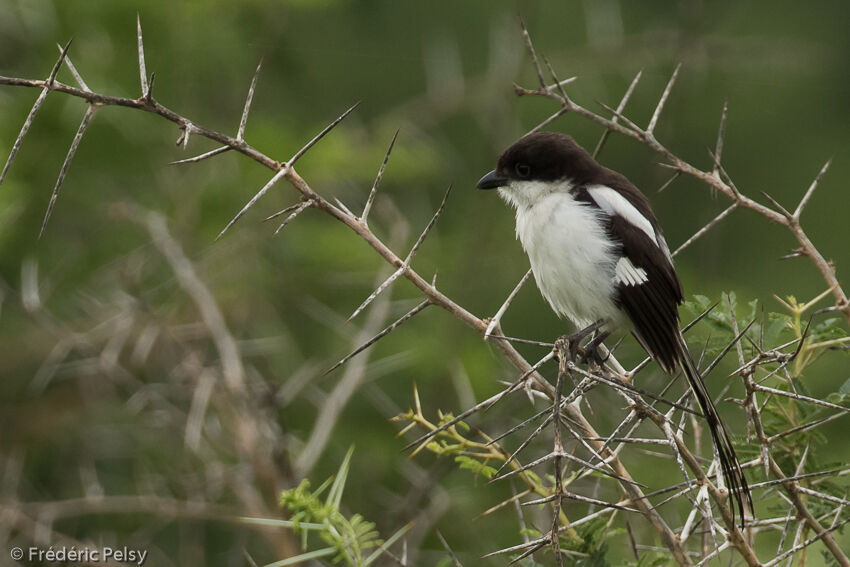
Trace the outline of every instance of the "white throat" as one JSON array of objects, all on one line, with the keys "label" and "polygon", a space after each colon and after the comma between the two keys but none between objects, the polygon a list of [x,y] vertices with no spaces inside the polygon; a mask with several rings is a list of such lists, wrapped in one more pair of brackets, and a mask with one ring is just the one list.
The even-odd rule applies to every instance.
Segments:
[{"label": "white throat", "polygon": [[522,208],[528,208],[533,206],[552,194],[560,193],[569,194],[574,185],[571,181],[567,180],[555,183],[551,183],[540,181],[520,181],[512,180],[507,186],[503,187],[498,190],[501,197],[509,204],[518,210]]}]

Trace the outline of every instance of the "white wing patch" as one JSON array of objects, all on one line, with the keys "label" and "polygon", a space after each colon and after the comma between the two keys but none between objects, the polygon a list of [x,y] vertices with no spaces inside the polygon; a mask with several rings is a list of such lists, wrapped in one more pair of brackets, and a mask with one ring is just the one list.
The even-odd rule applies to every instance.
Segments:
[{"label": "white wing patch", "polygon": [[614,278],[616,282],[627,286],[634,286],[642,284],[648,281],[647,273],[643,268],[637,267],[625,256],[620,258],[615,267],[615,271]]},{"label": "white wing patch", "polygon": [[659,244],[656,238],[655,232],[650,221],[639,212],[627,199],[617,192],[609,187],[602,185],[587,186],[587,190],[591,197],[604,212],[610,215],[616,214],[622,217],[628,222],[648,235],[652,241],[658,246]]}]

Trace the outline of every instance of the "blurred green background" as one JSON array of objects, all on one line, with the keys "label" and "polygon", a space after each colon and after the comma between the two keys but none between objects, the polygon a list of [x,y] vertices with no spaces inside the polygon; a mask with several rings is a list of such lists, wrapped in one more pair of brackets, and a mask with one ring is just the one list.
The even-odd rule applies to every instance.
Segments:
[{"label": "blurred green background", "polygon": [[[455,187],[446,210],[413,266],[426,278],[437,272],[440,290],[480,317],[494,313],[529,265],[514,236],[512,213],[496,196],[473,190],[503,148],[556,110],[551,101],[515,97],[512,83],[534,88],[536,79],[523,45],[517,16],[523,17],[536,45],[562,77],[578,76],[568,91],[576,102],[598,111],[597,100],[615,106],[637,71],[644,75],[625,114],[644,125],[677,62],[683,67],[655,134],[664,145],[699,168],[708,169],[724,99],[730,102],[723,164],[742,192],[762,202],[764,190],[791,210],[828,157],[834,162],[802,218],[809,236],[846,282],[850,263],[847,180],[850,175],[850,10],[843,0],[817,2],[424,2],[304,0],[288,2],[65,2],[0,0],[0,75],[43,79],[56,59],[56,44],[74,40],[69,55],[93,91],[139,97],[135,28],[137,11],[143,25],[148,72],[156,72],[154,95],[161,103],[209,128],[234,134],[255,65],[264,61],[245,137],[250,145],[283,161],[351,104],[362,101],[356,112],[301,160],[297,169],[318,193],[360,210],[395,130],[399,136],[380,190],[371,227],[389,243],[399,215],[407,219],[408,238],[394,248],[403,257],[451,184]],[[285,477],[297,483],[291,464],[303,449],[320,405],[344,371],[321,378],[321,371],[346,354],[365,317],[344,321],[373,289],[382,263],[370,248],[324,214],[309,209],[275,238],[263,218],[296,201],[295,191],[281,183],[217,243],[216,234],[271,175],[246,157],[228,154],[188,167],[167,164],[216,147],[195,136],[186,151],[175,145],[178,128],[154,116],[120,107],[99,110],[79,149],[45,234],[37,238],[52,186],[86,106],[76,98],[50,94],[0,191],[0,448],[5,464],[21,462],[20,480],[6,497],[26,502],[64,500],[99,490],[108,495],[150,492],[191,498],[192,472],[204,469],[184,449],[182,426],[138,392],[159,388],[167,403],[188,407],[193,387],[177,388],[164,367],[133,363],[133,339],[116,352],[133,379],[121,382],[103,368],[103,344],[75,347],[57,360],[69,338],[121,317],[126,304],[187,333],[174,340],[204,344],[190,329],[198,315],[143,229],[116,213],[116,204],[132,202],[165,213],[171,230],[214,294],[245,354],[248,373],[263,385],[280,444],[272,449]],[[356,444],[346,506],[377,522],[384,535],[428,508],[420,565],[436,564],[443,555],[432,528],[440,528],[466,565],[477,564],[479,555],[518,542],[516,527],[504,518],[471,519],[509,494],[507,485],[490,485],[424,453],[409,462],[387,417],[411,404],[414,381],[426,408],[456,412],[493,393],[513,374],[495,351],[453,318],[433,307],[384,340],[369,354],[364,383],[345,408],[311,476],[318,483],[335,471],[349,445]],[[686,293],[719,298],[721,290],[735,290],[740,300],[760,299],[768,310],[781,310],[772,294],[808,299],[825,290],[823,279],[806,259],[777,260],[796,246],[788,232],[746,211],[738,211],[676,259]],[[80,539],[113,533],[159,549],[155,564],[244,564],[243,546],[262,563],[281,558],[266,546],[226,524],[88,515],[55,526]],[[697,183],[683,178],[658,195],[670,172],[657,166],[658,157],[632,140],[612,136],[601,156],[602,163],[624,173],[648,194],[673,249],[729,204]],[[567,330],[529,284],[502,322],[509,335],[549,341]],[[0,91],[0,155],[4,160],[38,92],[4,86]],[[850,376],[846,358],[831,357],[817,364],[807,388],[814,396],[832,392]],[[568,114],[550,125],[592,148],[601,134],[599,126]],[[519,398],[475,423],[495,434],[531,409]],[[413,286],[400,280],[392,289],[391,317],[401,315],[419,300]],[[292,404],[274,404],[294,376],[310,376]],[[423,475],[442,485],[441,493],[415,490]],[[844,442],[834,444],[834,461],[846,461],[850,454]],[[658,466],[658,458],[632,457],[635,468]],[[622,357],[638,361],[639,349],[627,343]],[[27,294],[27,278],[37,282],[38,299]],[[624,538],[611,557],[629,557]],[[615,424],[598,414],[601,431]],[[669,482],[679,473],[665,460]],[[522,348],[531,359],[541,356],[539,349]],[[59,80],[74,82],[65,68]]]}]

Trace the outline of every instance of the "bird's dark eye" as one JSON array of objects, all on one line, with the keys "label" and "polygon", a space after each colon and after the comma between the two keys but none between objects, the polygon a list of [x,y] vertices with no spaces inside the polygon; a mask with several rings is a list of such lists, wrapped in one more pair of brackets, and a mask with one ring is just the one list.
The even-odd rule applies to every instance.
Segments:
[{"label": "bird's dark eye", "polygon": [[527,178],[530,176],[531,170],[530,166],[525,163],[517,163],[515,166],[515,171],[517,175],[521,178]]}]

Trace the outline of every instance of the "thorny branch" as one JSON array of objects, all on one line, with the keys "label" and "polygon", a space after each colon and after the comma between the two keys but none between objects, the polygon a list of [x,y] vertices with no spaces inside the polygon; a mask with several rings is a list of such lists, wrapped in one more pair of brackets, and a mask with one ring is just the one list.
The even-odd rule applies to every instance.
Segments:
[{"label": "thorny branch", "polygon": [[[592,515],[559,528],[561,500],[567,497],[561,474],[562,463],[572,457],[563,451],[562,424],[599,464],[585,463],[578,478],[603,466],[608,477],[616,479],[626,498],[602,513],[630,506],[638,509],[679,565],[694,565],[685,541],[697,522],[706,522],[712,535],[717,531],[723,538],[699,564],[731,545],[749,565],[762,565],[753,549],[752,539],[763,527],[756,521],[744,533],[733,523],[724,488],[714,486],[709,477],[716,464],[704,472],[701,460],[691,452],[683,438],[682,424],[677,427],[671,418],[688,396],[661,415],[631,383],[645,363],[628,372],[612,357],[592,372],[585,372],[559,352],[558,387],[573,373],[584,378],[569,396],[562,398],[559,390],[542,377],[537,368],[554,356],[548,356],[532,366],[501,333],[499,321],[529,274],[524,277],[493,319],[479,318],[444,294],[435,283],[420,276],[411,265],[414,255],[435,224],[446,203],[445,198],[406,258],[400,257],[368,227],[368,215],[397,136],[393,137],[360,217],[352,213],[341,203],[333,204],[320,195],[293,168],[298,159],[356,108],[350,107],[286,161],[280,161],[253,148],[243,138],[260,70],[259,64],[253,76],[235,138],[204,127],[161,104],[153,95],[153,75],[147,76],[140,20],[136,22],[141,96],[132,98],[108,95],[91,90],[71,63],[66,45],[46,80],[0,77],[0,85],[40,88],[40,92],[14,144],[0,177],[1,184],[46,96],[55,91],[81,99],[89,105],[60,172],[41,228],[42,234],[52,212],[70,163],[96,109],[108,106],[122,106],[149,112],[176,124],[181,132],[178,143],[187,145],[192,133],[220,143],[219,149],[174,163],[194,163],[230,150],[243,154],[274,172],[270,180],[221,231],[220,237],[272,187],[284,180],[301,195],[299,204],[270,218],[292,211],[281,228],[310,206],[338,220],[372,248],[394,271],[351,317],[402,276],[420,291],[425,298],[419,306],[365,344],[369,346],[430,305],[436,305],[490,341],[522,375],[505,391],[459,415],[413,443],[421,448],[427,440],[481,409],[487,408],[512,393],[531,387],[553,400],[551,421],[555,429],[555,519],[549,536],[501,551],[528,553],[550,544],[560,560],[559,532],[589,520]],[[682,66],[677,66],[661,95],[647,127],[642,128],[622,114],[641,76],[638,72],[616,109],[605,106],[610,118],[584,108],[568,97],[565,88],[575,78],[559,81],[546,60],[554,84],[548,86],[530,37],[523,24],[523,33],[540,85],[535,89],[515,88],[519,95],[536,95],[554,100],[560,108],[546,123],[569,111],[606,128],[593,155],[599,153],[610,133],[622,134],[658,152],[675,174],[692,176],[732,200],[732,204],[675,251],[680,252],[738,208],[749,209],[787,228],[798,242],[800,253],[810,258],[824,279],[834,299],[834,308],[850,320],[850,302],[836,275],[835,267],[822,256],[800,225],[801,215],[830,164],[825,164],[792,213],[765,194],[770,207],[741,194],[721,164],[727,109],[724,104],[711,170],[704,171],[683,160],[656,139],[654,132]],[[791,510],[799,521],[794,545],[774,559],[771,565],[821,539],[839,565],[850,565],[846,556],[831,535],[842,524],[836,516],[828,529],[811,513],[802,494],[812,494],[799,486],[802,475],[786,476],[769,452],[770,441],[760,420],[758,395],[793,396],[802,402],[824,402],[761,385],[754,380],[755,369],[766,361],[789,362],[785,353],[764,354],[752,364],[745,364],[738,341],[743,331],[724,350],[737,346],[747,397],[744,403],[761,447],[761,457],[744,467],[763,467],[778,479],[790,507],[785,529],[791,526]],[[662,442],[671,446],[676,458],[695,475],[681,486],[663,490],[686,494],[698,488],[694,510],[681,534],[669,526],[650,499],[658,493],[645,494],[618,457],[639,424],[647,419],[665,434]],[[245,398],[245,373],[238,350],[213,299],[167,232],[161,215],[135,212],[129,216],[147,228],[154,242],[171,265],[181,286],[194,300],[219,352],[224,381],[237,400]],[[630,414],[610,437],[598,434],[582,410],[586,393],[602,379],[623,385],[615,391],[628,403]],[[239,441],[249,461],[259,453],[257,425],[251,418],[237,419]],[[68,66],[80,88],[55,80],[63,61]],[[721,526],[701,501],[708,493],[724,521]],[[816,535],[803,542],[800,537],[804,523]],[[343,363],[363,349],[356,349]],[[830,403],[832,409],[847,410]],[[301,465],[309,470],[311,461]]]}]

